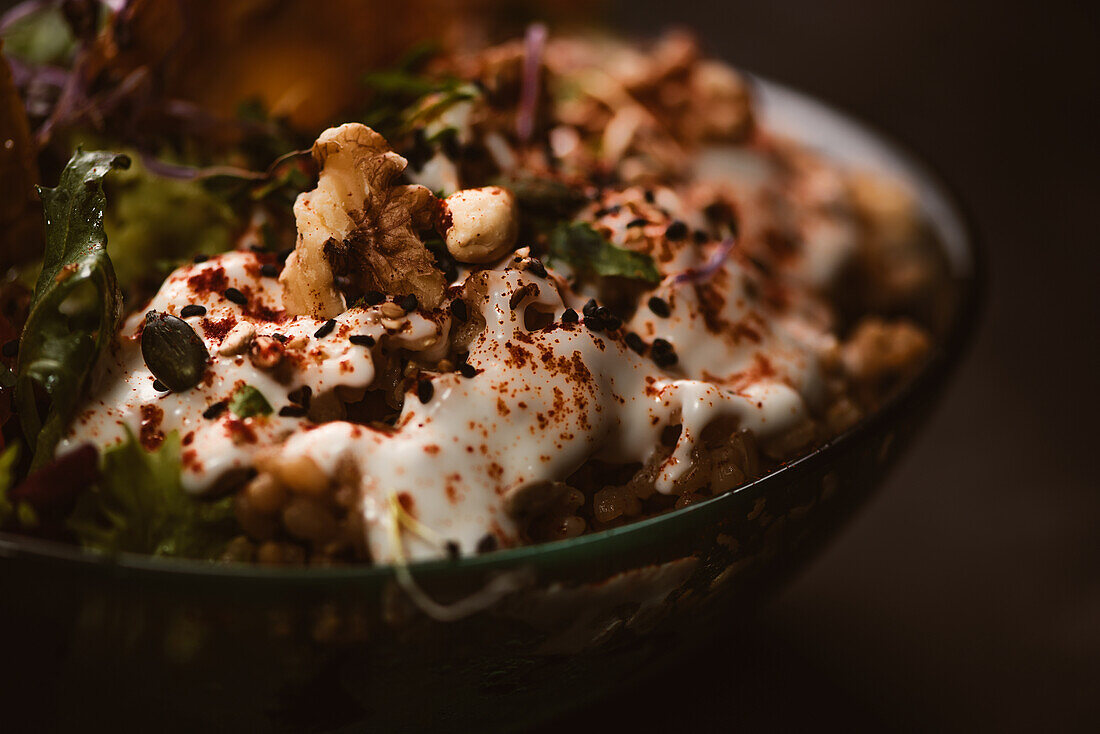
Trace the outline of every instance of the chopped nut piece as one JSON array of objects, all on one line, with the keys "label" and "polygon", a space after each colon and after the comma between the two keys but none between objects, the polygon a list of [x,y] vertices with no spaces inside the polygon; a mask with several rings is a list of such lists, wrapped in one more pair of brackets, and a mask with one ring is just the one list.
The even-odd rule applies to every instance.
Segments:
[{"label": "chopped nut piece", "polygon": [[406,315],[405,309],[395,303],[388,302],[381,305],[379,309],[383,317],[390,319],[398,319]]},{"label": "chopped nut piece", "polygon": [[251,322],[240,321],[229,331],[218,350],[219,354],[228,356],[242,353],[248,348],[255,335],[255,327]]},{"label": "chopped nut piece", "polygon": [[692,102],[689,114],[684,116],[685,133],[704,140],[735,141],[744,139],[751,130],[753,123],[752,106],[748,86],[738,73],[721,61],[700,61],[691,75],[690,88]]},{"label": "chopped nut piece", "polygon": [[288,312],[327,318],[343,311],[346,303],[335,286],[335,275],[346,276],[360,288],[391,293],[413,293],[426,307],[435,308],[442,299],[445,280],[415,232],[429,227],[436,212],[436,200],[426,187],[395,184],[408,162],[391,150],[382,136],[362,124],[350,123],[324,131],[313,147],[313,156],[322,170],[316,189],[299,196],[294,208],[298,230],[298,241],[279,279],[284,287],[284,302]]},{"label": "chopped nut piece", "polygon": [[451,255],[460,262],[475,263],[491,262],[505,255],[515,244],[518,232],[518,222],[515,198],[511,192],[498,186],[490,186],[485,188],[461,190],[445,199],[445,221],[449,219],[449,225],[444,233],[447,248]]},{"label": "chopped nut piece", "polygon": [[260,335],[253,339],[249,352],[249,356],[252,364],[261,369],[271,369],[280,363],[283,357],[284,347],[282,343],[270,336]]},{"label": "chopped nut piece", "polygon": [[889,322],[877,317],[867,317],[859,325],[843,348],[843,361],[849,372],[862,380],[876,380],[903,374],[916,368],[931,346],[926,333],[910,322],[903,320]]},{"label": "chopped nut piece", "polygon": [[308,339],[304,336],[297,336],[290,338],[285,344],[286,349],[301,349],[308,345]]}]

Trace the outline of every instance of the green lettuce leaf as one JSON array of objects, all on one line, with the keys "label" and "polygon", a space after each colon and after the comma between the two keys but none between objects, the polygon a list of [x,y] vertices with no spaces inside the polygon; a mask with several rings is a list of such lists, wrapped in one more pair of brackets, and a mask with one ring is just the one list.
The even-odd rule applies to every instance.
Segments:
[{"label": "green lettuce leaf", "polygon": [[614,276],[656,283],[660,281],[660,275],[651,256],[615,246],[598,233],[587,223],[563,223],[554,229],[549,236],[549,264],[553,265],[555,261],[564,262],[582,275]]},{"label": "green lettuce leaf", "polygon": [[43,7],[20,18],[6,28],[3,35],[6,54],[33,64],[45,64],[66,65],[76,52],[77,41],[59,3],[53,4],[42,3]]},{"label": "green lettuce leaf", "polygon": [[171,432],[157,451],[147,452],[131,434],[125,442],[107,450],[102,457],[101,479],[96,485],[79,497],[68,524],[84,547],[107,552],[125,551],[163,556],[209,559],[218,558],[231,538],[238,533],[231,496],[212,502],[195,498],[184,491],[181,481],[180,440],[178,433]]},{"label": "green lettuce leaf", "polygon": [[[63,171],[57,188],[39,188],[45,213],[47,234],[43,263],[21,339],[17,372],[16,399],[24,434],[33,451],[32,469],[49,460],[64,428],[73,415],[89,375],[100,354],[113,338],[121,312],[121,297],[113,267],[107,255],[103,221],[106,202],[101,179],[113,168],[127,168],[130,159],[110,152],[84,152],[78,149]],[[49,403],[41,413],[36,388],[41,391]]]},{"label": "green lettuce leaf", "polygon": [[124,291],[131,294],[134,289],[154,291],[171,271],[197,254],[211,255],[231,249],[239,225],[237,216],[227,201],[213,192],[202,180],[178,180],[152,174],[139,161],[126,172],[114,175],[107,188],[112,205],[105,213],[104,228],[109,242],[108,251],[119,282]]}]

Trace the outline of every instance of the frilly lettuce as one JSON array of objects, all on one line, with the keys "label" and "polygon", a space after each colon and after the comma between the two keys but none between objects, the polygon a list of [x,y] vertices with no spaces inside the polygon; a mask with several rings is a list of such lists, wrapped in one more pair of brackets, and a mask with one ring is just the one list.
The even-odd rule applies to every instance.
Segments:
[{"label": "frilly lettuce", "polygon": [[231,538],[238,532],[231,496],[213,502],[192,497],[183,490],[181,480],[180,439],[178,433],[172,431],[157,450],[147,452],[131,434],[125,442],[104,451],[101,463],[101,477],[98,483],[79,497],[68,524],[84,547],[110,553],[123,551],[164,556],[209,559],[218,558]]},{"label": "frilly lettuce", "polygon": [[105,214],[104,227],[108,237],[108,250],[122,288],[128,292],[140,285],[148,290],[155,289],[169,272],[197,254],[210,255],[232,249],[233,236],[239,227],[239,219],[226,199],[212,192],[205,182],[198,180],[178,180],[155,175],[147,171],[142,163],[137,162],[131,169],[114,177],[107,188],[112,204]]}]

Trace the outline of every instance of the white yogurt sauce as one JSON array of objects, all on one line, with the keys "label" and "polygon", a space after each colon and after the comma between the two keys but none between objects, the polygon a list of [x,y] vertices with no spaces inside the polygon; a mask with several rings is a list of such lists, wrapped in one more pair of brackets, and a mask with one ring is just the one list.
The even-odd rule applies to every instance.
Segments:
[{"label": "white yogurt sauce", "polygon": [[[444,348],[444,325],[418,314],[410,315],[407,329],[390,335],[381,323],[378,308],[352,308],[337,316],[332,333],[322,339],[313,336],[325,321],[307,317],[286,317],[282,310],[281,290],[275,277],[262,277],[258,255],[239,251],[217,256],[204,263],[180,268],[169,277],[147,307],[126,320],[112,349],[97,368],[92,396],[58,447],[59,453],[86,441],[104,447],[124,440],[129,430],[149,447],[159,444],[158,437],[177,430],[183,443],[183,485],[189,492],[203,492],[232,470],[249,470],[256,449],[278,443],[311,423],[303,417],[280,417],[279,410],[289,404],[288,394],[306,385],[316,397],[339,387],[366,388],[376,377],[371,349],[349,343],[347,336],[358,333],[416,348],[431,341]],[[177,315],[189,304],[204,306],[205,316],[185,318],[205,344],[212,358],[202,381],[192,389],[178,393],[158,391],[141,354],[140,337],[146,311],[154,310]],[[246,352],[226,355],[218,353],[229,331],[240,322],[254,326],[256,336],[280,335],[286,338],[284,358],[292,368],[284,374],[255,366]],[[246,384],[258,389],[274,409],[270,416],[240,420],[227,410],[211,420],[203,415],[211,405],[230,399],[236,388]],[[224,290],[233,287],[249,298],[243,307],[225,298]]]},{"label": "white yogurt sauce", "polygon": [[[616,462],[646,462],[657,449],[663,428],[681,422],[680,441],[659,472],[658,490],[667,492],[689,468],[691,451],[704,428],[719,416],[731,416],[762,437],[784,431],[805,417],[805,407],[798,390],[816,379],[805,354],[797,360],[794,348],[767,334],[762,343],[781,358],[779,374],[754,380],[737,390],[667,372],[628,348],[623,341],[559,319],[566,306],[552,283],[517,270],[488,272],[489,296],[481,311],[488,325],[469,350],[469,363],[480,371],[473,379],[447,373],[434,379],[434,396],[425,404],[407,399],[395,434],[335,421],[291,437],[280,450],[283,457],[310,456],[330,475],[346,460],[356,463],[362,482],[362,510],[369,526],[368,543],[375,561],[391,561],[401,553],[412,558],[439,556],[443,550],[415,536],[403,537],[404,549],[391,548],[391,497],[397,495],[417,519],[467,552],[473,552],[488,531],[503,545],[518,544],[520,527],[507,508],[519,503],[525,490],[536,491],[547,482],[564,479],[591,457]],[[689,345],[703,317],[681,310],[677,319],[652,327],[653,333],[676,337]],[[731,341],[714,355],[729,368],[751,362],[760,345],[739,346]],[[523,309],[534,305],[555,315],[554,326],[529,333],[524,327]],[[513,309],[509,307],[510,294],[531,283],[539,292]],[[688,375],[700,358],[694,354],[686,363]]]},{"label": "white yogurt sauce", "polygon": [[[710,422],[727,416],[765,440],[793,429],[824,402],[826,392],[817,354],[832,343],[826,306],[806,287],[795,287],[782,309],[764,297],[766,288],[776,286],[735,249],[707,278],[685,279],[676,275],[705,263],[719,244],[668,246],[660,240],[668,224],[657,216],[679,216],[693,227],[702,225],[671,190],[661,190],[650,212],[656,219],[643,227],[627,227],[637,213],[625,210],[603,217],[602,225],[616,244],[642,236],[669,251],[657,258],[664,280],[643,300],[625,329],[612,335],[561,319],[568,306],[580,311],[586,296],[571,291],[561,277],[541,278],[506,264],[460,277],[485,277],[487,297],[478,307],[487,325],[470,346],[468,362],[479,371],[472,378],[449,372],[432,375],[432,395],[424,402],[409,394],[394,429],[384,430],[343,420],[313,424],[308,418],[278,414],[292,392],[308,385],[315,399],[337,389],[362,391],[375,381],[374,349],[348,341],[354,333],[420,353],[426,363],[446,356],[452,323],[448,309],[410,314],[400,328],[386,328],[379,307],[352,308],[337,316],[331,334],[315,337],[324,320],[286,316],[277,279],[263,274],[260,257],[250,252],[231,252],[173,272],[147,308],[129,318],[98,372],[92,396],[58,450],[88,441],[103,448],[125,439],[127,428],[152,447],[169,431],[179,431],[183,444],[185,489],[200,494],[250,470],[257,451],[276,452],[281,458],[309,457],[331,478],[350,465],[356,470],[369,549],[375,562],[442,556],[444,547],[410,533],[398,534],[402,548],[393,546],[394,499],[420,522],[469,554],[488,533],[503,546],[521,543],[521,511],[591,458],[626,463],[652,460],[666,426],[681,425],[680,439],[657,473],[657,491],[668,493],[691,466],[692,451]],[[208,348],[212,359],[200,384],[179,394],[158,391],[140,352],[140,334],[148,309],[179,315],[189,303],[205,307],[206,315],[187,319]],[[259,336],[279,335],[285,343],[284,370],[263,369],[246,354],[221,354],[228,327],[244,322]],[[274,407],[272,415],[241,419],[226,411],[212,418],[203,415],[245,383],[259,390]],[[679,363],[665,369],[629,348],[621,334],[634,331],[647,345],[662,338],[674,347]],[[554,317],[549,327],[528,331],[523,313],[531,306]],[[670,306],[665,318],[645,306],[649,295],[661,296]],[[248,301],[240,306],[223,295],[232,286]],[[512,296],[523,287],[529,294],[512,308]],[[824,259],[842,260],[840,245]],[[833,262],[810,269],[833,271]]]}]

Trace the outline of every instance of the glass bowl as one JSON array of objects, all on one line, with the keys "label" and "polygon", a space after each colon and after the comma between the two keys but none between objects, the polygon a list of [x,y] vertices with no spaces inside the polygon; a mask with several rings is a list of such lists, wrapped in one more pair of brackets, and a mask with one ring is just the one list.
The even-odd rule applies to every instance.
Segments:
[{"label": "glass bowl", "polygon": [[727,627],[815,553],[877,486],[926,419],[971,339],[980,298],[980,258],[970,229],[944,185],[898,146],[838,111],[777,84],[757,79],[765,123],[845,162],[891,173],[911,184],[942,251],[946,271],[936,307],[939,347],[923,371],[877,412],[823,447],[727,494],[663,515],[576,539],[397,569],[391,567],[275,568],[180,561],[125,555],[108,559],[63,545],[0,534],[0,612],[6,664],[2,721],[25,717],[39,728],[152,728],[169,731],[417,729],[511,730],[594,699]]}]

